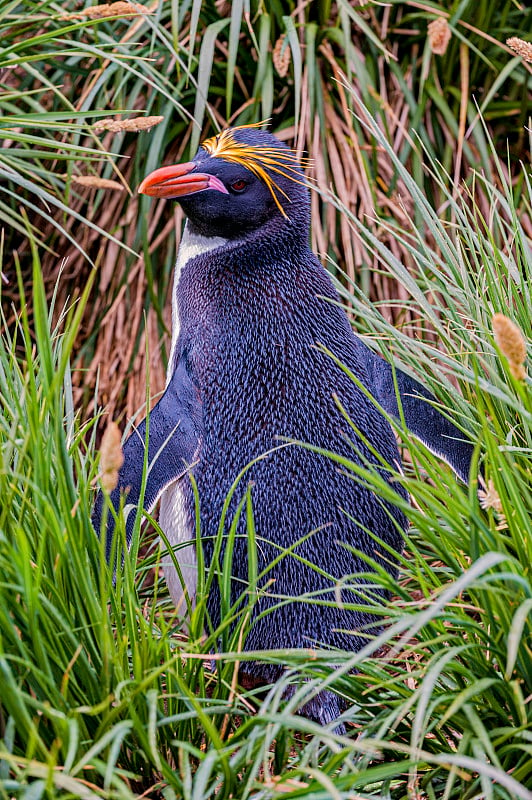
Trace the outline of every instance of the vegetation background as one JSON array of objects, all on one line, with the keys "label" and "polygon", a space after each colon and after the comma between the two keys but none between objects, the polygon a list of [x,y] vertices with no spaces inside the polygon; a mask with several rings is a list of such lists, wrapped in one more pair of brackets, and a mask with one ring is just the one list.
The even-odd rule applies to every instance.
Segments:
[{"label": "vegetation background", "polygon": [[[3,340],[0,351],[0,792],[3,797],[107,797],[502,798],[532,798],[532,536],[531,503],[532,405],[525,350],[530,339],[531,207],[529,134],[532,10],[518,0],[434,2],[208,2],[157,0],[145,7],[121,1],[106,6],[5,0],[0,3],[0,195]],[[376,348],[420,376],[478,446],[486,485],[464,487],[423,447],[409,443],[413,464],[402,477],[413,502],[406,510],[412,523],[400,579],[393,589],[384,634],[359,654],[339,654],[331,672],[329,655],[292,653],[262,654],[290,665],[284,682],[260,698],[238,687],[236,676],[249,610],[258,593],[254,575],[242,609],[229,609],[221,630],[210,632],[200,598],[189,637],[183,637],[156,575],[157,552],[134,546],[114,587],[89,521],[96,477],[97,409],[104,405],[113,418],[132,415],[162,388],[167,351],[171,278],[181,223],[179,209],[135,195],[135,187],[152,168],[193,155],[201,138],[229,123],[240,124],[269,118],[274,131],[312,158],[313,245],[335,277],[356,329]],[[293,712],[323,682],[349,699],[346,736],[317,727]],[[288,703],[281,699],[283,687],[303,674],[310,680]],[[507,334],[494,339],[492,316],[501,312],[518,326],[501,323]],[[384,493],[375,474],[352,474]],[[526,42],[516,52],[505,41],[515,35]],[[223,654],[213,662],[208,657],[216,641]]]}]

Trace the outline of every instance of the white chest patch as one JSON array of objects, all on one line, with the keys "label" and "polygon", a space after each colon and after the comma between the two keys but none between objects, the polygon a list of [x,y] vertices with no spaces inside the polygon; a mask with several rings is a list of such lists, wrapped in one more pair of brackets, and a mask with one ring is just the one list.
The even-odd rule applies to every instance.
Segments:
[{"label": "white chest patch", "polygon": [[[181,570],[182,581],[171,556],[166,552],[163,559],[163,569],[170,593],[178,611],[185,616],[187,611],[183,583],[193,606],[195,599],[197,579],[197,568],[195,548],[195,535],[194,524],[185,510],[184,493],[181,482],[177,481],[167,487],[161,495],[159,523],[171,546],[183,545],[173,552]],[[179,249],[175,268],[172,301],[172,339],[168,364],[167,385],[171,377],[180,325],[177,300],[177,289],[182,269],[193,258],[224,246],[228,241],[221,237],[206,237],[189,232],[187,222]]]},{"label": "white chest patch", "polygon": [[175,565],[173,557],[165,551],[162,564],[169,591],[177,610],[181,615],[186,616],[187,612],[187,606],[184,591],[185,587],[193,607],[196,590],[196,575],[197,571],[195,547],[195,534],[194,527],[189,519],[185,509],[184,494],[181,484],[178,480],[169,486],[163,493],[160,500],[159,523],[165,533],[172,548],[181,545],[178,549],[174,549],[174,556],[180,568],[182,580]]},{"label": "white chest patch", "polygon": [[170,353],[168,364],[167,383],[169,382],[174,361],[175,350],[179,333],[180,327],[177,299],[177,289],[181,272],[185,266],[191,259],[217,249],[227,244],[228,240],[221,237],[207,237],[189,232],[188,222],[185,227],[179,248],[174,273],[174,277],[172,299],[172,337]]}]

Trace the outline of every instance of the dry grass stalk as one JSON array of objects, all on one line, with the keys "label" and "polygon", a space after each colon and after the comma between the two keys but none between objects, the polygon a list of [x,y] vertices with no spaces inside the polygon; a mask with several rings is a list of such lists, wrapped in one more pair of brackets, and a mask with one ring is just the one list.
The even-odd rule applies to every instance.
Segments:
[{"label": "dry grass stalk", "polygon": [[110,131],[115,133],[122,132],[136,132],[148,130],[161,122],[165,118],[162,116],[147,116],[143,117],[137,117],[125,120],[113,119],[108,119],[98,120],[93,126],[93,130],[98,133],[104,131]]},{"label": "dry grass stalk", "polygon": [[441,16],[433,20],[428,26],[428,32],[429,42],[432,52],[437,55],[443,55],[446,51],[452,35],[446,18]]},{"label": "dry grass stalk", "polygon": [[[397,241],[392,232],[379,228],[375,211],[376,207],[385,209],[407,227],[415,216],[414,202],[402,180],[398,179],[388,156],[382,148],[375,148],[370,134],[362,143],[354,129],[346,87],[349,82],[339,70],[332,49],[327,45],[320,45],[320,53],[330,65],[331,82],[329,88],[331,97],[335,91],[340,93],[341,111],[331,103],[326,103],[327,137],[326,147],[322,148],[322,139],[317,133],[316,120],[310,117],[307,106],[303,104],[297,141],[302,150],[308,150],[312,163],[308,176],[327,194],[331,187],[326,166],[326,159],[334,179],[334,192],[345,206],[379,237],[405,265],[414,268],[410,255]],[[402,324],[414,324],[411,311],[402,309],[398,312],[398,304],[403,300],[407,306],[409,299],[408,292],[390,276],[383,275],[379,267],[378,255],[371,253],[345,214],[338,217],[332,203],[326,203],[323,207],[317,194],[312,192],[311,202],[313,214],[312,237],[313,248],[321,255],[329,251],[353,281],[358,281],[370,263],[380,271],[371,276],[371,283],[364,287],[372,299],[383,300],[394,297],[399,303],[379,307],[389,322],[395,320],[400,312]],[[409,109],[403,92],[398,85],[395,91],[381,99],[386,128],[395,130],[394,148],[399,151],[409,135]],[[377,160],[377,172],[382,180],[374,183],[368,170],[364,149],[372,150]],[[388,188],[392,182],[396,182],[396,193],[390,196]],[[363,117],[365,112],[361,106],[356,106],[356,113]],[[296,135],[290,129],[285,129],[284,134]],[[314,127],[315,135],[311,140],[310,133]]]},{"label": "dry grass stalk", "polygon": [[62,15],[61,19],[71,20],[98,19],[110,17],[136,16],[153,13],[145,6],[138,3],[130,3],[123,0],[116,2],[87,7],[77,12]]},{"label": "dry grass stalk", "polygon": [[[73,175],[69,177],[73,184],[87,187],[96,188],[101,188],[110,189],[118,191],[123,191],[124,187],[120,182],[109,179],[102,178],[95,176],[79,176]],[[69,176],[64,175],[65,178]]]},{"label": "dry grass stalk", "polygon": [[505,357],[508,359],[510,372],[516,380],[524,380],[526,377],[526,371],[524,367],[524,363],[526,359],[526,342],[520,328],[511,320],[502,313],[497,313],[492,317],[492,322],[495,339],[497,345]]},{"label": "dry grass stalk", "polygon": [[108,425],[103,435],[100,450],[100,480],[103,489],[110,493],[115,489],[118,483],[118,479],[119,471],[123,464],[124,458],[121,443],[121,436],[119,428],[115,422],[111,421]]},{"label": "dry grass stalk", "polygon": [[287,74],[289,69],[291,58],[290,48],[286,40],[286,35],[282,34],[278,39],[273,50],[272,59],[274,66],[280,77],[284,78]]},{"label": "dry grass stalk", "polygon": [[506,40],[506,44],[519,55],[527,62],[532,63],[532,43],[524,41],[518,37],[511,37]]}]

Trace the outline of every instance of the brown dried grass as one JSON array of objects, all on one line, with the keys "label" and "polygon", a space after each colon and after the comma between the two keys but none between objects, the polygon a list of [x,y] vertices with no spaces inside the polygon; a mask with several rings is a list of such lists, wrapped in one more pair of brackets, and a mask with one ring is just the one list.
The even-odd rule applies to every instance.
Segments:
[{"label": "brown dried grass", "polygon": [[[145,299],[147,292],[147,281],[144,268],[144,259],[141,254],[129,267],[124,281],[125,255],[116,244],[108,243],[101,253],[94,306],[85,319],[84,333],[87,338],[97,326],[98,331],[95,347],[88,362],[81,360],[74,378],[78,403],[89,413],[96,411],[93,398],[86,395],[87,387],[98,385],[98,404],[104,406],[112,416],[124,410],[131,417],[143,403],[146,393],[146,383],[149,375],[151,397],[156,396],[165,386],[165,373],[162,348],[168,346],[169,334],[161,334],[156,313],[152,306],[145,314]],[[164,222],[162,230],[158,230],[165,208],[161,202],[150,217],[149,228],[152,252],[168,238],[174,228],[179,229],[181,214],[177,208],[174,216]],[[124,216],[120,219],[123,242],[133,247],[139,199],[135,196],[130,200]],[[111,226],[122,209],[110,198],[99,221],[101,227]],[[167,289],[165,323],[169,332],[171,323],[170,304],[170,284]],[[72,264],[73,272],[84,267],[83,259],[72,253],[76,265]],[[146,348],[142,343],[142,331],[146,337]],[[86,236],[94,241],[95,236],[88,232]],[[106,313],[101,317],[101,308],[107,308]],[[114,298],[110,305],[107,298]]]}]

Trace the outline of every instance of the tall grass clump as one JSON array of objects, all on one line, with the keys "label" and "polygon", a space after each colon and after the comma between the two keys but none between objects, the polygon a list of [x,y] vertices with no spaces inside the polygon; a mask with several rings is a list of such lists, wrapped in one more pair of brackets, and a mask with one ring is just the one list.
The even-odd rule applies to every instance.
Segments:
[{"label": "tall grass clump", "polygon": [[[220,628],[213,631],[205,612],[205,594],[216,579],[227,599],[231,539],[223,565],[207,564],[201,572],[199,600],[187,630],[172,609],[158,571],[158,553],[139,546],[140,516],[130,552],[123,552],[124,525],[118,520],[116,580],[90,523],[90,511],[99,478],[93,420],[83,424],[72,399],[70,357],[92,287],[60,308],[47,306],[37,245],[32,241],[32,288],[29,292],[18,270],[21,304],[8,312],[17,317],[13,336],[5,325],[0,347],[0,434],[2,506],[0,512],[0,788],[3,797],[55,797],[278,798],[406,798],[531,800],[532,796],[532,412],[530,360],[531,241],[521,221],[521,208],[530,213],[532,193],[528,166],[522,166],[514,187],[503,169],[493,177],[477,172],[468,185],[456,184],[441,165],[425,155],[425,165],[447,202],[451,216],[437,214],[370,114],[357,104],[357,123],[383,152],[426,222],[421,229],[412,217],[400,226],[377,216],[369,227],[343,208],[345,219],[381,270],[402,288],[396,311],[416,320],[415,339],[387,321],[356,285],[338,285],[357,331],[375,348],[420,378],[476,448],[469,486],[460,485],[449,469],[397,423],[397,434],[412,456],[397,479],[408,489],[411,503],[403,503],[411,524],[397,582],[378,574],[374,579],[391,590],[391,602],[375,609],[383,621],[383,632],[359,653],[296,652],[242,653],[251,610],[262,588],[254,567],[255,533],[250,495],[243,492],[239,512],[248,516],[250,582],[238,607],[226,605]],[[295,714],[312,693],[327,687],[346,699],[345,736],[333,725],[323,728]],[[244,657],[286,664],[284,678],[261,693],[238,686],[237,667]],[[344,461],[339,466],[383,496],[389,489],[375,474]],[[412,265],[408,271],[375,230],[383,229],[409,253]],[[477,202],[477,186],[491,200],[487,217]]]}]

